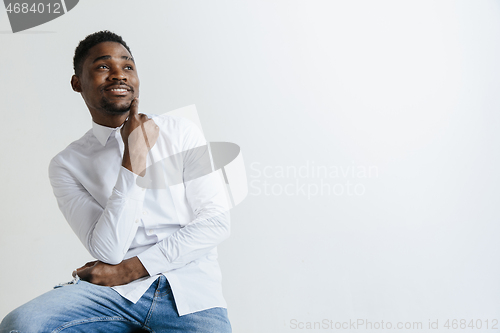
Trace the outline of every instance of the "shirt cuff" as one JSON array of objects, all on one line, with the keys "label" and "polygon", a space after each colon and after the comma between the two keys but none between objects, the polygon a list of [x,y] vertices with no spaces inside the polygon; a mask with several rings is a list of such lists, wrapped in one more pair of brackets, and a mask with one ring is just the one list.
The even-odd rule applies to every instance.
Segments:
[{"label": "shirt cuff", "polygon": [[147,270],[150,276],[153,276],[168,271],[168,260],[161,250],[158,244],[156,244],[138,255],[137,256],[146,270]]},{"label": "shirt cuff", "polygon": [[146,193],[146,188],[141,187],[137,185],[137,181],[138,175],[125,168],[122,165],[119,172],[117,181],[115,185],[114,190],[123,196],[139,201],[143,201]]}]

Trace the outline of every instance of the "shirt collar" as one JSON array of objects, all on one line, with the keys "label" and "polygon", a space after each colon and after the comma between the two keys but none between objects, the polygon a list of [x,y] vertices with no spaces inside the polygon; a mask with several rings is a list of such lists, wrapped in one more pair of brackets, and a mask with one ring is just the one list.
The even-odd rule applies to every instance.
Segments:
[{"label": "shirt collar", "polygon": [[103,146],[105,146],[111,134],[115,131],[121,127],[113,128],[100,125],[92,121],[92,127],[94,136],[95,136],[102,145]]}]

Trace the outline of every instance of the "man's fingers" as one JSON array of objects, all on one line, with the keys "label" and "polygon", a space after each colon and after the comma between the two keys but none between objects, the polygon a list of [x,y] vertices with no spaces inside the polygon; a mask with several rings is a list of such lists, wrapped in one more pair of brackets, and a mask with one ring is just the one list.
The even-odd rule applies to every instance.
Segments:
[{"label": "man's fingers", "polygon": [[135,97],[131,104],[129,116],[129,120],[132,117],[137,115],[138,113],[138,109],[139,99]]},{"label": "man's fingers", "polygon": [[72,276],[75,277],[77,273],[79,275],[80,275],[80,271],[87,268],[94,266],[97,262],[98,261],[91,261],[93,262],[88,262],[84,265],[79,268],[78,268],[72,272]]},{"label": "man's fingers", "polygon": [[77,277],[76,276],[77,273],[80,278],[80,279],[84,281],[88,281],[90,273],[91,268],[89,267],[87,267],[73,272],[73,277]]},{"label": "man's fingers", "polygon": [[78,273],[78,275],[81,279],[85,281],[89,281],[91,273],[95,266],[99,264],[99,260],[95,260],[97,261],[88,262],[83,266],[79,268],[72,272],[72,276],[75,277]]}]

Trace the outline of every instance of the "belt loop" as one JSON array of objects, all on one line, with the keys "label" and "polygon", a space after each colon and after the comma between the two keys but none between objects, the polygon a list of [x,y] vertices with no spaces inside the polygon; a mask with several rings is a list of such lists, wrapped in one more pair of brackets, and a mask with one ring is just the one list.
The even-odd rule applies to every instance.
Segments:
[{"label": "belt loop", "polygon": [[160,276],[160,280],[159,284],[160,284],[162,288],[168,289],[168,283],[166,278],[163,274]]},{"label": "belt loop", "polygon": [[171,289],[167,279],[166,278],[162,273],[157,280],[158,282],[156,290],[155,296],[158,296],[167,294],[171,293]]}]

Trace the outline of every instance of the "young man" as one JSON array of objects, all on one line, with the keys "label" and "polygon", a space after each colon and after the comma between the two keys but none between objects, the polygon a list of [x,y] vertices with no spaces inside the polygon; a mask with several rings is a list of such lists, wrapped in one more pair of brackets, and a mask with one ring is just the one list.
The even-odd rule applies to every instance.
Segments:
[{"label": "young man", "polygon": [[56,156],[51,162],[49,169],[50,180],[61,211],[76,234],[96,261],[88,263],[74,271],[75,282],[48,292],[13,311],[0,323],[0,332],[133,332],[139,330],[159,332],[231,332],[221,288],[220,269],[217,262],[216,246],[229,235],[229,210],[222,184],[217,174],[213,173],[184,182],[166,184],[154,176],[147,177],[152,164],[156,165],[170,156],[181,156],[177,172],[181,174],[203,167],[209,157],[205,139],[195,125],[188,120],[167,116],[149,117],[138,112],[139,80],[135,63],[129,48],[119,35],[107,31],[101,31],[88,36],[79,44],[75,52],[74,63],[75,74],[71,80],[72,89],[81,94],[92,116],[92,129]]}]

